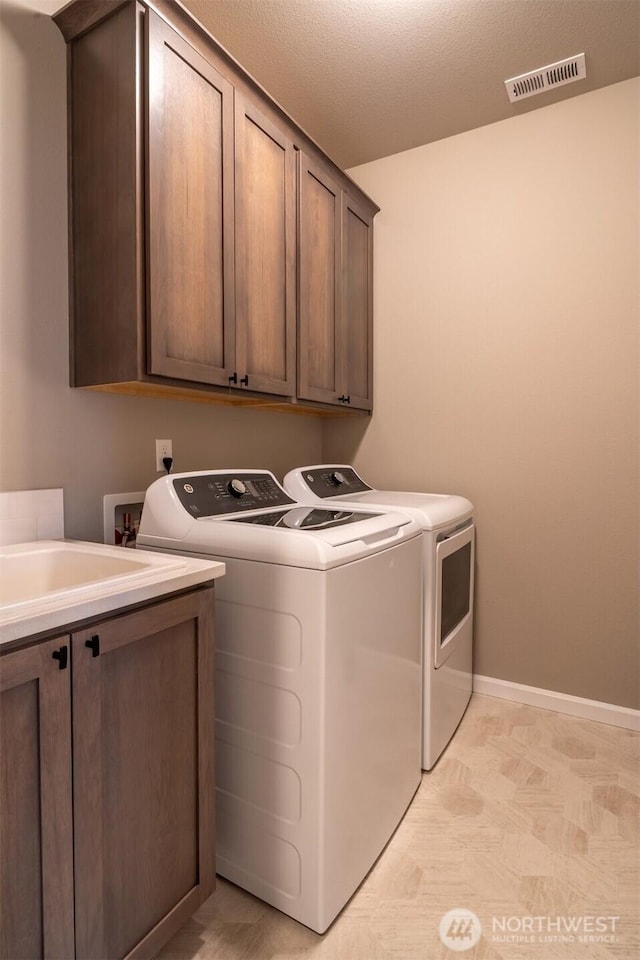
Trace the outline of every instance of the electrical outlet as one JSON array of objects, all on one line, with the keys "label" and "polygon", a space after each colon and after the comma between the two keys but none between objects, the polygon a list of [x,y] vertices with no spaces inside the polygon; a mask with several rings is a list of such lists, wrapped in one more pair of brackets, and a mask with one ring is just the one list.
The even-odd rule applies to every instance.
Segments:
[{"label": "electrical outlet", "polygon": [[165,466],[163,463],[163,458],[172,457],[172,440],[160,440],[156,439],[156,468],[157,472],[166,472]]}]

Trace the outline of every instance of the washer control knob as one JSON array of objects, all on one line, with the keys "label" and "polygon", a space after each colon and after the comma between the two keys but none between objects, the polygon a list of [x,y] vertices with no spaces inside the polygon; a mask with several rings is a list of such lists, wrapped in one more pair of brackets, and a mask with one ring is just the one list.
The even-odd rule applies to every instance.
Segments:
[{"label": "washer control knob", "polygon": [[343,473],[339,471],[334,471],[331,475],[331,479],[335,485],[340,485],[345,482],[345,478]]},{"label": "washer control knob", "polygon": [[233,479],[228,483],[227,488],[230,494],[235,497],[238,498],[242,497],[246,492],[247,488],[244,482],[238,479]]}]

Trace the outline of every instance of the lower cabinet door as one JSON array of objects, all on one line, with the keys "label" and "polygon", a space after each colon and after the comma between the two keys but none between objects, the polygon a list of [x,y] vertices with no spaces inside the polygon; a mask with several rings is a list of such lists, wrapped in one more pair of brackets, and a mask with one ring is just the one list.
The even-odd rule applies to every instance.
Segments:
[{"label": "lower cabinet door", "polygon": [[63,637],[3,655],[0,660],[0,956],[5,960],[33,960],[37,958],[68,960],[74,956],[71,768],[69,637]]},{"label": "lower cabinet door", "polygon": [[73,634],[73,712],[76,921],[76,955],[80,957],[152,957],[213,890],[215,881],[214,822],[213,589],[207,589],[110,620],[96,628]]}]

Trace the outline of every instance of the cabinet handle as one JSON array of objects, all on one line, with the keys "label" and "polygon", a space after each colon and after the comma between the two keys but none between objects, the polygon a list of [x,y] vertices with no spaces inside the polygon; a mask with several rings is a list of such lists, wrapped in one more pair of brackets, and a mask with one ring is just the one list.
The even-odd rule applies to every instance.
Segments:
[{"label": "cabinet handle", "polygon": [[63,670],[67,668],[68,662],[68,647],[65,645],[60,648],[52,653],[52,658],[58,661],[59,665],[59,670]]},{"label": "cabinet handle", "polygon": [[248,386],[249,380],[248,375],[246,375],[240,379],[240,384],[243,385]]},{"label": "cabinet handle", "polygon": [[338,397],[338,402],[346,403],[350,404],[350,395],[345,396],[345,395]]},{"label": "cabinet handle", "polygon": [[235,372],[228,378],[230,384],[236,384],[238,383],[238,379],[237,372],[233,371]]},{"label": "cabinet handle", "polygon": [[93,635],[90,639],[85,641],[85,647],[89,648],[92,652],[92,657],[98,657],[100,654],[100,639],[99,635]]}]

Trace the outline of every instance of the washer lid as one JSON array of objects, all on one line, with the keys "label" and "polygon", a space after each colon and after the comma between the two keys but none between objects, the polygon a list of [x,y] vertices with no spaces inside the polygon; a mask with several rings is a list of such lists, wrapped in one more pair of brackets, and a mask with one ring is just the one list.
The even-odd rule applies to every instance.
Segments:
[{"label": "washer lid", "polygon": [[380,515],[376,513],[370,513],[360,510],[346,509],[333,509],[303,506],[299,506],[288,510],[278,510],[257,514],[253,513],[233,518],[233,523],[249,523],[262,526],[279,527],[291,530],[307,531],[312,530],[321,530],[363,521]]},{"label": "washer lid", "polygon": [[367,508],[406,512],[420,523],[423,529],[436,530],[463,522],[473,516],[473,504],[467,499],[457,495],[375,490],[368,486],[350,465],[340,464],[327,464],[296,468],[288,473],[283,480],[285,491],[301,502],[331,504],[337,507],[357,506]]},{"label": "washer lid", "polygon": [[[420,526],[405,514],[394,512],[376,512],[325,504],[320,507],[299,505],[285,494],[273,475],[265,471],[210,471],[201,473],[167,476],[156,481],[147,489],[137,542],[140,546],[197,555],[254,560],[324,570],[367,556],[420,534]],[[264,509],[267,502],[276,502],[275,506]],[[254,509],[257,502],[262,502],[263,509]],[[232,486],[232,480],[237,480],[243,486]]]}]

